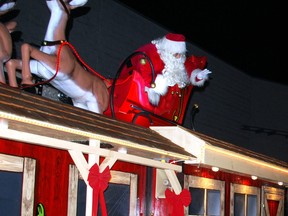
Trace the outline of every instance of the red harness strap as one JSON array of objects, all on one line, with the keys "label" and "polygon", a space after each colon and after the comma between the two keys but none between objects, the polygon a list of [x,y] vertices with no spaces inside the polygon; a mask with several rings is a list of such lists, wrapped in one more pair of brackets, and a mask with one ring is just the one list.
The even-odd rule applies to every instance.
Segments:
[{"label": "red harness strap", "polygon": [[59,70],[60,60],[61,51],[63,47],[63,46],[68,45],[72,50],[76,57],[81,62],[83,66],[103,80],[104,80],[105,84],[107,85],[109,82],[106,83],[106,78],[94,70],[88,65],[85,63],[76,50],[70,43],[65,40],[59,40],[55,41],[44,41],[43,40],[42,45],[47,46],[52,46],[60,44],[60,46],[58,50],[57,56],[56,69],[55,73],[50,79],[40,82],[30,85],[25,85],[21,87],[21,89],[28,88],[30,88],[34,86],[43,85],[48,83],[52,81],[57,75]]}]

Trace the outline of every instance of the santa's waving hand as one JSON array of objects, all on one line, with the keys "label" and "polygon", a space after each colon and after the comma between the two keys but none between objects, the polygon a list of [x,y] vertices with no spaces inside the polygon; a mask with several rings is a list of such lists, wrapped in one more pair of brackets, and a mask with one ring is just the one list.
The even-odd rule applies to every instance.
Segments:
[{"label": "santa's waving hand", "polygon": [[209,78],[209,74],[213,73],[212,72],[206,68],[207,61],[207,57],[203,56],[195,56],[194,55],[187,57],[187,58],[185,62],[185,67],[188,74],[190,78],[190,82],[193,86],[197,86],[200,87],[204,85],[205,81],[207,81]]}]

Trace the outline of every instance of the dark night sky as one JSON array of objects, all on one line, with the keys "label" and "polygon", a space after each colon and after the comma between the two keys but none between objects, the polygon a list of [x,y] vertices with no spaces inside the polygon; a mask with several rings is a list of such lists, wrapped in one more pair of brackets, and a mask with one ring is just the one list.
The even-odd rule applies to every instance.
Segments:
[{"label": "dark night sky", "polygon": [[180,0],[176,1],[156,0],[152,2],[146,1],[124,0],[117,0],[121,3],[147,18],[171,31],[184,34],[191,43],[196,45],[204,50],[248,74],[255,77],[287,85],[288,83],[286,62],[288,57],[286,54],[288,34],[286,29],[288,17],[288,13],[284,6],[284,1],[279,3],[266,1],[260,1],[256,3],[250,0],[233,1],[223,0],[213,1],[209,0]]}]

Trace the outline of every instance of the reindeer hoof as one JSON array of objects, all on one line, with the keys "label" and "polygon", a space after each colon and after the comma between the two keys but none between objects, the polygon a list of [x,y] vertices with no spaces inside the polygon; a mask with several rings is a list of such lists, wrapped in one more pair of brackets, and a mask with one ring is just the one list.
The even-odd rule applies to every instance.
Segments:
[{"label": "reindeer hoof", "polygon": [[35,86],[27,84],[21,84],[20,88],[25,91],[30,93],[35,94],[37,93],[36,88]]}]

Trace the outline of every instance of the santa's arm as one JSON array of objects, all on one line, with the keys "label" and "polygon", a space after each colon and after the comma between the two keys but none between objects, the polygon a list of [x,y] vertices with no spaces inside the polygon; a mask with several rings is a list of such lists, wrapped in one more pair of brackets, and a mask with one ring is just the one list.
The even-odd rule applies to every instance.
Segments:
[{"label": "santa's arm", "polygon": [[190,83],[195,86],[203,86],[206,80],[207,81],[209,78],[209,74],[212,73],[210,70],[206,69],[207,57],[205,56],[196,56],[192,55],[188,57],[187,58],[185,62],[185,67],[189,76],[190,80]]}]

